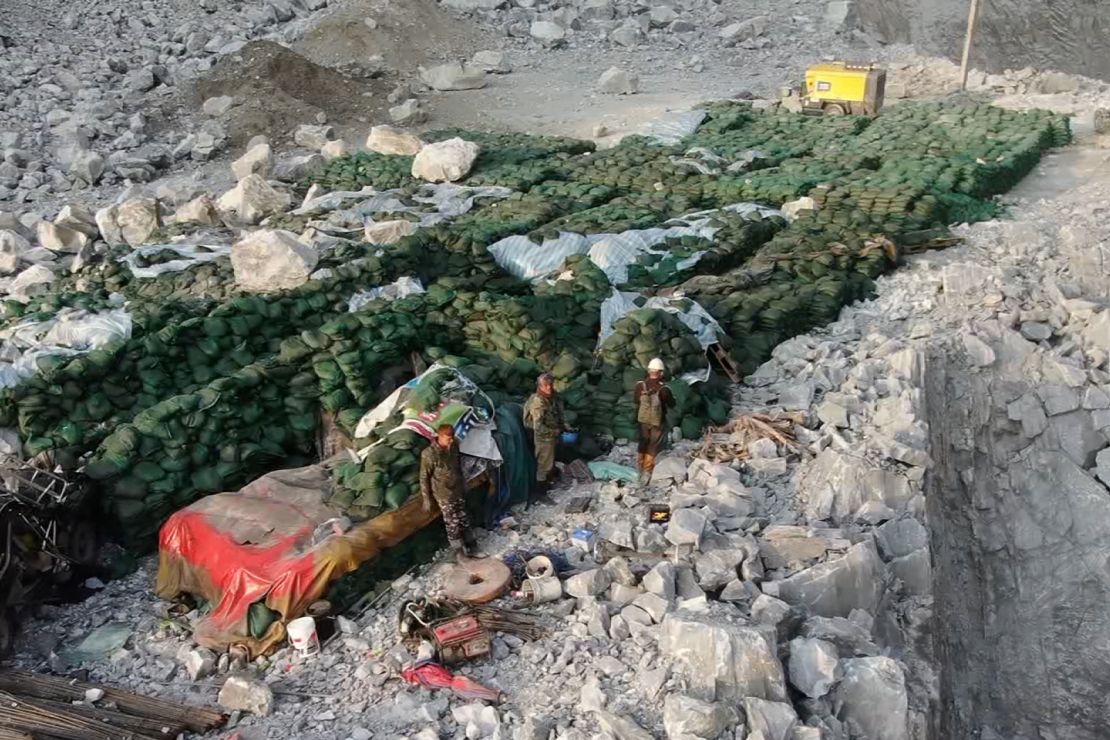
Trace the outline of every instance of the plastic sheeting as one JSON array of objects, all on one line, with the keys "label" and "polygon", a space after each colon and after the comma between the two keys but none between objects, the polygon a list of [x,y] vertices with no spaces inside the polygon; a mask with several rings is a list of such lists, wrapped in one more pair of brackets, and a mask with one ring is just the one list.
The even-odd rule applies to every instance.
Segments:
[{"label": "plastic sheeting", "polygon": [[367,186],[360,191],[337,191],[306,200],[301,207],[293,211],[294,215],[322,216],[320,220],[309,221],[309,225],[327,232],[357,232],[378,220],[385,221],[395,220],[393,214],[410,214],[419,227],[432,226],[469,212],[478,198],[505,199],[515,192],[508,188],[496,186],[468,187],[449,183],[421,185],[414,193],[398,189],[379,191]]},{"label": "plastic sheeting", "polygon": [[695,335],[702,347],[706,348],[720,341],[719,335],[724,333],[718,322],[699,304],[680,295],[669,298],[659,297],[648,297],[638,293],[618,291],[614,289],[611,296],[602,303],[601,310],[601,326],[599,334],[598,347],[613,333],[613,324],[627,313],[642,308],[659,309],[676,315]]},{"label": "plastic sheeting", "polygon": [[[344,532],[333,532],[321,541],[314,541],[314,533],[324,524],[341,516],[324,503],[331,494],[332,480],[326,464],[269,473],[236,492],[208,496],[171,516],[161,530],[156,594],[169,601],[188,593],[212,605],[211,611],[195,622],[194,637],[200,645],[222,652],[230,645],[243,645],[253,657],[270,652],[286,638],[285,623],[304,614],[310,604],[324,596],[331,583],[437,520],[439,510],[424,511],[419,496],[413,496],[399,508],[361,523]],[[258,601],[280,616],[259,639],[251,636],[248,613]],[[481,489],[484,477],[470,482],[469,490]]]},{"label": "plastic sheeting", "polygon": [[56,356],[76,356],[104,347],[115,341],[129,339],[132,331],[132,318],[124,308],[95,313],[80,309],[62,309],[52,318],[40,321],[24,321],[0,332],[0,388],[14,387],[22,380],[37,374],[40,359]]},{"label": "plastic sheeting", "polygon": [[[454,377],[452,381],[440,389],[440,395],[450,400],[450,404],[446,404],[438,411],[443,411],[448,405],[456,405],[481,410],[476,421],[487,424],[494,411],[493,404],[477,385],[455,368],[436,362],[424,372],[399,388],[377,406],[369,411],[360,419],[354,433],[356,440],[367,437],[399,408],[404,406],[409,395],[424,379],[437,372],[450,372]],[[407,428],[427,436],[425,432],[439,421],[439,412],[433,415],[423,414],[418,415],[405,413],[408,418],[399,428]],[[415,428],[407,423],[411,421],[420,423],[421,428]],[[466,437],[458,433],[462,430],[456,427],[456,431],[461,441]],[[369,448],[362,450],[364,456]]]},{"label": "plastic sheeting", "polygon": [[356,312],[368,303],[379,298],[394,300],[412,295],[421,294],[426,292],[419,279],[405,276],[388,285],[361,291],[351,296],[348,302],[348,312]]},{"label": "plastic sheeting", "polygon": [[[662,227],[605,234],[589,235],[561,232],[558,238],[545,240],[541,245],[524,236],[516,235],[500,240],[489,247],[489,252],[503,269],[523,280],[538,280],[558,270],[569,256],[588,253],[591,260],[603,270],[613,285],[620,285],[628,281],[628,267],[650,254],[667,254],[666,250],[655,248],[669,238],[693,236],[711,239],[718,230],[712,223],[717,210],[708,210],[689,214],[666,222]],[[722,210],[740,214],[748,218],[757,219],[782,215],[779,211],[752,203],[740,203],[727,206]],[[679,262],[676,269],[683,270],[695,265],[703,253],[699,252]]]},{"label": "plastic sheeting", "polygon": [[642,130],[641,134],[660,144],[667,145],[677,144],[686,138],[694,134],[706,117],[707,111],[697,110],[667,113],[647,123]]},{"label": "plastic sheeting", "polygon": [[[173,243],[169,244],[143,246],[121,257],[118,261],[127,264],[133,276],[140,278],[154,278],[166,273],[183,271],[197,265],[214,261],[231,253],[231,246],[227,244],[209,243]],[[182,258],[144,267],[138,266],[138,260],[165,251],[176,252]]]}]

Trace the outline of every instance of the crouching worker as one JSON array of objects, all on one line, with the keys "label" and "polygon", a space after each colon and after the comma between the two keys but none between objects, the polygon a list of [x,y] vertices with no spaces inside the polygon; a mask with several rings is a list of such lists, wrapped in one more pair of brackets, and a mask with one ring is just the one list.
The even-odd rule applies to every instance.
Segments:
[{"label": "crouching worker", "polygon": [[639,481],[642,486],[650,483],[656,460],[665,439],[666,412],[673,406],[673,397],[671,391],[663,382],[665,367],[661,359],[655,358],[649,363],[647,377],[636,384],[634,391],[634,404],[637,411]]},{"label": "crouching worker", "polygon": [[453,426],[444,424],[438,428],[436,439],[421,453],[420,474],[420,483],[424,511],[432,511],[433,500],[441,512],[450,547],[458,559],[474,555],[474,541],[465,507],[464,491],[465,485],[458,442],[455,438]]},{"label": "crouching worker", "polygon": [[556,450],[560,436],[566,429],[564,421],[562,402],[554,388],[554,377],[546,372],[538,378],[536,391],[528,400],[523,411],[523,420],[525,427],[533,430],[536,461],[536,479],[543,494],[548,489],[555,464]]}]

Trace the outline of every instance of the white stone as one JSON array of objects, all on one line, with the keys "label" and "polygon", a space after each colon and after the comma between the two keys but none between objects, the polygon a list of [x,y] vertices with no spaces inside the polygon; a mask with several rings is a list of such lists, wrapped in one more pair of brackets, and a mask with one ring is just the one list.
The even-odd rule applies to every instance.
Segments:
[{"label": "white stone", "polygon": [[328,161],[344,156],[348,153],[348,148],[345,141],[337,139],[326,143],[320,148],[320,153],[323,158]]},{"label": "white stone", "polygon": [[792,740],[793,729],[798,725],[798,719],[794,708],[788,703],[773,701],[768,701],[753,697],[743,699],[743,705],[748,724],[749,738],[760,737],[766,740]]},{"label": "white stone", "polygon": [[420,68],[420,76],[423,82],[433,89],[440,91],[455,91],[479,89],[485,87],[487,83],[485,70],[477,68],[470,67],[458,62],[454,62],[427,68]]},{"label": "white stone", "polygon": [[610,602],[623,606],[631,603],[644,593],[643,589],[637,586],[628,586],[618,583],[611,583],[608,597]]},{"label": "white stone", "polygon": [[612,67],[600,75],[597,84],[597,90],[603,94],[622,95],[635,94],[639,89],[639,77],[617,67]]},{"label": "white stone", "polygon": [[976,335],[965,332],[961,335],[964,346],[973,365],[977,367],[986,367],[991,365],[995,362],[996,356],[992,348],[988,345]]},{"label": "white stone", "polygon": [[566,30],[559,24],[551,21],[537,20],[532,22],[529,32],[532,37],[540,41],[547,46],[555,46],[563,42],[566,37]]},{"label": "white stone", "polygon": [[273,701],[273,692],[266,684],[242,675],[232,675],[225,682],[218,695],[218,703],[227,710],[249,712],[261,716],[268,715],[272,709]]},{"label": "white stone", "polygon": [[673,544],[680,545],[686,544],[699,545],[707,523],[705,515],[691,509],[682,509],[673,512],[665,534],[666,539]]},{"label": "white stone", "polygon": [[780,209],[784,217],[788,222],[792,222],[798,218],[799,214],[805,211],[815,211],[819,210],[816,202],[812,197],[804,196],[783,204]]},{"label": "white stone", "polygon": [[318,253],[289,232],[278,230],[261,230],[249,234],[232,246],[231,261],[237,285],[248,292],[266,292],[291,289],[306,283],[320,258]]},{"label": "white stone", "polygon": [[816,699],[826,695],[838,678],[838,652],[835,645],[818,639],[799,637],[792,640],[789,644],[790,655],[787,667],[790,683],[808,697]]},{"label": "white stone", "polygon": [[413,98],[409,98],[402,103],[389,109],[390,118],[394,123],[401,124],[415,125],[428,121],[429,115],[420,100]]},{"label": "white stone", "polygon": [[501,51],[484,50],[476,53],[470,61],[470,66],[474,68],[483,70],[489,73],[498,74],[507,74],[512,72],[512,67],[505,52]]},{"label": "white stone", "polygon": [[216,96],[205,100],[202,107],[205,114],[214,117],[218,117],[222,116],[234,105],[235,101],[233,97],[229,96]]},{"label": "white stone", "polygon": [[36,226],[37,240],[42,247],[56,252],[75,253],[89,243],[89,236],[79,231],[41,220]]},{"label": "white stone", "polygon": [[263,143],[252,147],[231,164],[231,169],[237,180],[241,180],[250,175],[255,174],[265,177],[269,174],[272,163],[272,152],[269,143]]},{"label": "white stone", "polygon": [[274,189],[261,175],[253,174],[242,179],[236,187],[223,194],[219,199],[217,204],[220,211],[233,216],[245,224],[256,224],[267,216],[282,212],[289,207],[291,199],[287,193]]},{"label": "white stone", "polygon": [[12,281],[9,288],[10,295],[18,299],[28,299],[44,292],[48,286],[56,280],[55,274],[48,268],[39,264],[35,264],[19,273]]},{"label": "white stone", "polygon": [[567,595],[578,598],[594,597],[604,593],[610,587],[611,579],[609,573],[601,569],[592,569],[572,576],[564,581],[564,590]]},{"label": "white stone", "polygon": [[382,245],[388,245],[396,243],[405,237],[416,233],[417,225],[413,222],[402,220],[389,221],[369,223],[365,226],[364,233],[365,240],[371,244]]},{"label": "white stone", "polygon": [[93,185],[99,182],[105,170],[105,160],[99,153],[86,149],[80,149],[73,152],[68,171],[70,175],[89,185]]},{"label": "white stone", "polygon": [[216,657],[213,652],[205,648],[197,648],[188,652],[184,660],[186,671],[192,681],[197,681],[205,678],[213,674],[216,669]]},{"label": "white stone", "polygon": [[654,623],[658,624],[662,622],[671,607],[670,602],[653,593],[645,593],[637,598],[632,605],[645,611],[651,618]]},{"label": "white stone", "polygon": [[863,736],[875,740],[906,740],[910,737],[907,722],[908,702],[903,671],[896,661],[887,657],[866,657],[842,660],[841,665],[843,676],[832,695],[838,718],[845,722],[852,722]]},{"label": "white stone", "polygon": [[319,150],[336,136],[334,128],[328,125],[301,125],[296,130],[294,134],[294,140],[297,145],[310,149]]},{"label": "white stone", "polygon": [[417,154],[426,144],[414,134],[392,126],[384,125],[379,125],[372,127],[366,141],[366,148],[370,151],[382,154],[412,156]]},{"label": "white stone", "polygon": [[194,223],[204,225],[215,225],[220,223],[219,215],[215,204],[209,195],[203,194],[180,206],[174,214],[168,220],[173,223]]},{"label": "white stone", "polygon": [[778,583],[779,598],[790,604],[806,606],[813,614],[829,617],[846,616],[856,607],[874,614],[881,593],[882,565],[873,542],[869,540],[855,545],[843,557],[813,566]]},{"label": "white stone", "polygon": [[14,273],[18,267],[20,256],[31,249],[31,245],[24,237],[12,230],[2,229],[0,233],[0,274],[8,275]]},{"label": "white stone", "polygon": [[673,563],[669,561],[661,561],[654,566],[643,578],[641,582],[644,589],[649,592],[657,595],[668,601],[673,601],[676,593],[675,586],[676,571]]},{"label": "white stone", "polygon": [[411,173],[413,177],[432,182],[453,182],[463,179],[470,171],[480,152],[479,145],[459,138],[454,138],[425,146],[414,158]]},{"label": "white stone", "polygon": [[646,731],[630,718],[605,711],[597,711],[596,716],[604,737],[611,738],[615,740],[654,740],[652,734]]},{"label": "white stone", "polygon": [[696,698],[676,693],[670,693],[664,701],[663,720],[668,740],[689,740],[693,738],[700,738],[704,740],[713,740],[736,722],[735,713],[722,704],[702,701]]},{"label": "white stone", "polygon": [[139,197],[126,200],[122,203],[103,208],[96,213],[95,219],[103,239],[110,245],[126,243],[132,246],[143,245],[161,225],[161,212],[159,203],[156,199]]},{"label": "white stone", "polygon": [[721,38],[729,42],[738,42],[754,38],[762,35],[766,32],[769,20],[767,16],[757,16],[750,19],[730,24],[721,30],[719,34]]}]

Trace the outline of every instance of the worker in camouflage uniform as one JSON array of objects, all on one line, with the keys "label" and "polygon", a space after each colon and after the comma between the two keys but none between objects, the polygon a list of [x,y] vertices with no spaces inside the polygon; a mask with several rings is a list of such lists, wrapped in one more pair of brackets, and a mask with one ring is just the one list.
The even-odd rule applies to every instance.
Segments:
[{"label": "worker in camouflage uniform", "polygon": [[551,374],[545,373],[539,377],[536,392],[528,399],[523,412],[525,426],[533,431],[537,469],[535,478],[540,485],[541,493],[548,488],[555,464],[556,449],[561,435],[566,430],[562,402],[554,388],[554,379]]},{"label": "worker in camouflage uniform", "polygon": [[451,425],[444,424],[438,428],[436,439],[421,453],[420,474],[420,483],[424,511],[432,511],[433,499],[440,509],[450,545],[459,559],[472,555],[474,542],[465,508],[464,490],[465,484],[461,462],[461,453]]},{"label": "worker in camouflage uniform", "polygon": [[673,396],[670,390],[663,382],[665,367],[661,359],[655,358],[649,363],[647,377],[636,384],[634,391],[634,406],[637,411],[639,467],[641,486],[650,483],[656,457],[662,448],[665,439],[666,412],[673,406]]}]

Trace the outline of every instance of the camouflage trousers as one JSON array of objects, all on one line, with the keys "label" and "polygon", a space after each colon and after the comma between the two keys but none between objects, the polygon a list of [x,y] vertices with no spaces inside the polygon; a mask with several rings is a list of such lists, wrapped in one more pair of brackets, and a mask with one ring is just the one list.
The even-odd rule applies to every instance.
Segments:
[{"label": "camouflage trousers", "polygon": [[555,466],[556,451],[558,443],[558,437],[541,437],[537,435],[534,439],[534,443],[536,459],[536,480],[541,483],[549,481]]},{"label": "camouflage trousers", "polygon": [[455,496],[445,501],[439,502],[441,512],[449,543],[452,547],[456,547],[471,543],[473,538],[469,530],[470,525],[464,502],[461,497]]}]

